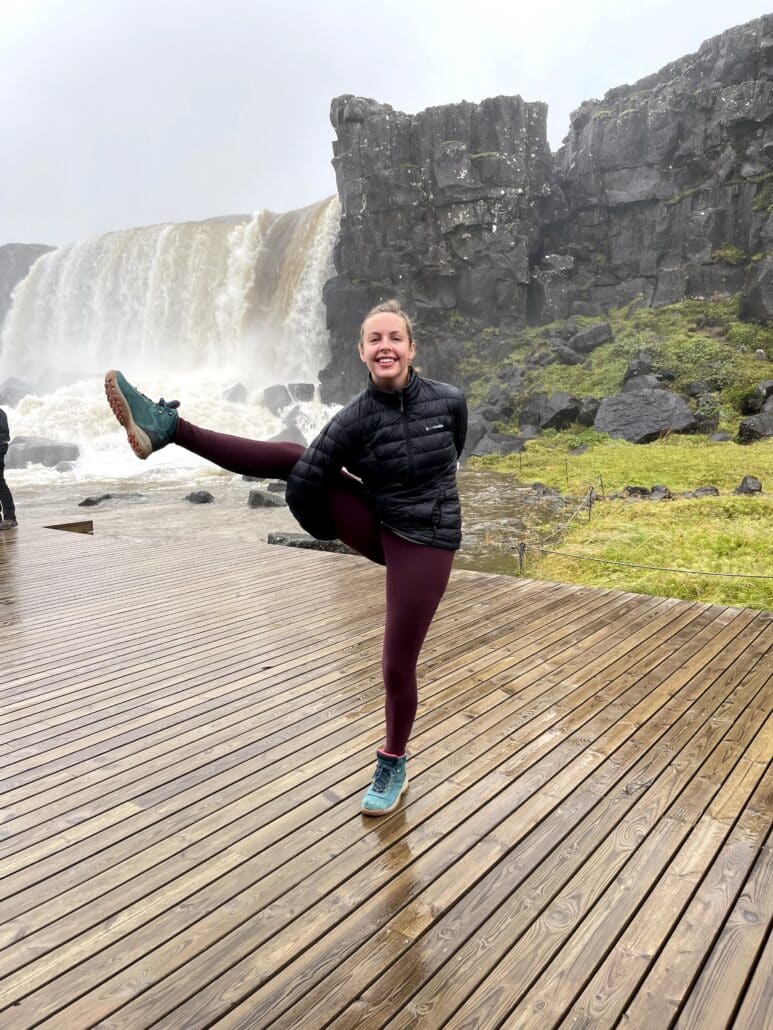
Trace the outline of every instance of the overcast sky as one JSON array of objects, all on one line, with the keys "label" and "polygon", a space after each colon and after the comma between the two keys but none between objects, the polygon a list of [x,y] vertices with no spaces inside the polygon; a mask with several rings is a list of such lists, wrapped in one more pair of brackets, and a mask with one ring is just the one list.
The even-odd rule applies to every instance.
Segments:
[{"label": "overcast sky", "polygon": [[571,109],[617,85],[631,82],[696,49],[704,39],[766,12],[764,3],[747,0],[582,0],[219,0],[0,0],[0,243],[15,241],[59,244],[120,228],[268,209],[280,211],[306,205],[336,191],[331,159],[330,99],[342,93],[365,95],[412,113],[434,105],[510,93],[549,103],[549,141],[555,150],[566,133]]}]

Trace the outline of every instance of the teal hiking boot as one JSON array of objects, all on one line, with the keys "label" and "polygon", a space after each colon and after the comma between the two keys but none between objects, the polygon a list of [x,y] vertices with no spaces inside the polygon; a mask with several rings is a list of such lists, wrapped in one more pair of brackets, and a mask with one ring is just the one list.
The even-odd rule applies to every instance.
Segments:
[{"label": "teal hiking boot", "polygon": [[392,757],[377,750],[377,764],[375,774],[368,790],[362,799],[361,810],[363,814],[378,816],[388,814],[396,808],[402,795],[408,789],[407,764],[407,757]]},{"label": "teal hiking boot", "polygon": [[146,459],[151,453],[160,449],[173,440],[178,422],[178,401],[166,402],[162,397],[156,404],[130,384],[120,371],[109,370],[105,378],[105,390],[108,402],[119,423],[125,428],[130,446],[139,458]]}]

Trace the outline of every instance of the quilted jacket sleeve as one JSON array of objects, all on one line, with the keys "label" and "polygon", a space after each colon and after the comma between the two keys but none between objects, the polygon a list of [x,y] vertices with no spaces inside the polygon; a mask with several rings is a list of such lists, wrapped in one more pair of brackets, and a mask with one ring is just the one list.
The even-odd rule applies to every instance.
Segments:
[{"label": "quilted jacket sleeve", "polygon": [[0,407],[0,445],[8,444],[10,437],[8,421],[4,411]]},{"label": "quilted jacket sleeve", "polygon": [[317,539],[335,539],[336,533],[328,502],[328,493],[331,481],[337,476],[351,453],[347,431],[340,420],[334,417],[308,447],[294,467],[287,481],[286,500],[294,516],[304,529]]},{"label": "quilted jacket sleeve", "polygon": [[460,394],[460,399],[454,420],[454,441],[457,454],[460,458],[466,438],[468,422],[468,412],[466,400],[463,394]]}]

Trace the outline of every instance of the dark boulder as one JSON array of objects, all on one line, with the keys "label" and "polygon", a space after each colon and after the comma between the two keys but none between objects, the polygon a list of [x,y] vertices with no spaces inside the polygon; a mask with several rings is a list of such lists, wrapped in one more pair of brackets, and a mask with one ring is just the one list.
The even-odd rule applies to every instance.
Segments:
[{"label": "dark boulder", "polygon": [[291,532],[273,532],[266,535],[268,544],[315,550],[330,553],[357,555],[358,553],[339,540],[318,540],[303,533]]},{"label": "dark boulder", "polygon": [[214,502],[215,498],[210,492],[202,490],[194,491],[185,496],[185,500],[194,504],[209,504]]},{"label": "dark boulder", "polygon": [[80,452],[77,445],[64,443],[45,438],[18,436],[11,441],[5,460],[6,469],[20,469],[29,464],[40,464],[47,467],[54,468],[60,461],[74,461],[78,459]]},{"label": "dark boulder", "polygon": [[247,390],[243,383],[238,383],[223,392],[223,399],[231,403],[238,403],[243,404],[247,402],[248,396]]},{"label": "dark boulder", "polygon": [[277,384],[266,388],[263,392],[262,403],[273,415],[278,415],[281,410],[289,406],[292,402],[292,398],[286,386],[281,384]]},{"label": "dark boulder", "polygon": [[716,430],[720,419],[720,410],[713,397],[700,397],[695,409],[695,415],[696,423],[695,432],[703,434],[711,434]]},{"label": "dark boulder", "polygon": [[753,321],[768,324],[773,320],[773,256],[767,255],[760,261],[751,266],[743,291],[741,305],[741,317],[748,321]]},{"label": "dark boulder", "polygon": [[597,347],[614,339],[611,327],[608,323],[604,322],[595,324],[580,331],[570,338],[569,345],[573,350],[583,354],[587,354]]},{"label": "dark boulder", "polygon": [[307,442],[301,430],[296,425],[291,425],[284,428],[277,434],[269,439],[272,442],[289,442],[298,444],[305,447]]},{"label": "dark boulder", "polygon": [[258,489],[251,489],[249,493],[247,503],[250,508],[271,508],[286,507],[286,502],[282,496]]},{"label": "dark boulder", "polygon": [[514,410],[514,404],[511,392],[503,385],[495,384],[489,391],[484,401],[477,410],[481,418],[489,422],[505,421],[512,417]]},{"label": "dark boulder", "polygon": [[583,401],[565,392],[556,392],[549,396],[542,394],[535,394],[528,398],[520,413],[520,423],[522,428],[526,425],[536,425],[541,429],[551,428],[560,429],[566,428],[572,424],[577,423],[583,410]]},{"label": "dark boulder", "polygon": [[629,393],[636,391],[645,390],[661,389],[661,383],[657,376],[651,373],[648,373],[629,378],[625,381],[622,392]]},{"label": "dark boulder", "polygon": [[472,453],[476,456],[481,456],[493,454],[498,455],[504,455],[521,452],[525,449],[525,439],[521,436],[508,434],[490,433],[482,438],[477,444]]},{"label": "dark boulder", "polygon": [[293,401],[300,403],[309,402],[314,400],[315,390],[314,384],[308,383],[291,383],[286,386]]},{"label": "dark boulder", "polygon": [[666,485],[653,485],[650,492],[650,498],[656,501],[660,501],[673,499],[673,495]]},{"label": "dark boulder", "polygon": [[696,429],[696,418],[684,399],[674,392],[662,389],[646,389],[629,393],[621,393],[602,400],[593,426],[599,431],[607,433],[612,437],[625,439],[637,443],[648,443],[670,432],[690,433]]},{"label": "dark boulder", "polygon": [[647,375],[653,372],[654,356],[648,352],[640,352],[637,356],[630,361],[627,367],[624,377],[624,383],[631,379]]},{"label": "dark boulder", "polygon": [[715,486],[711,485],[700,487],[684,495],[689,498],[699,498],[709,496],[720,496],[720,491]]},{"label": "dark boulder", "polygon": [[740,421],[737,439],[739,443],[745,444],[773,436],[773,411],[764,411],[759,414],[744,418]]},{"label": "dark boulder", "polygon": [[753,476],[749,475],[745,475],[738,487],[735,488],[734,493],[741,495],[749,495],[763,492],[760,480]]},{"label": "dark boulder", "polygon": [[468,456],[474,453],[477,446],[489,431],[490,425],[477,411],[472,411],[469,416],[467,434],[465,442],[463,456]]},{"label": "dark boulder", "polygon": [[768,400],[773,394],[773,380],[766,380],[757,384],[752,391],[743,398],[741,405],[741,410],[744,415],[752,415],[757,414],[764,409]]},{"label": "dark boulder", "polygon": [[108,493],[90,496],[79,502],[78,506],[88,507],[97,506],[108,501],[127,501],[131,503],[147,500],[141,493],[131,492],[126,493]]},{"label": "dark boulder", "polygon": [[585,359],[584,355],[579,354],[564,344],[560,343],[555,343],[554,350],[559,362],[565,365],[574,365],[581,364]]}]

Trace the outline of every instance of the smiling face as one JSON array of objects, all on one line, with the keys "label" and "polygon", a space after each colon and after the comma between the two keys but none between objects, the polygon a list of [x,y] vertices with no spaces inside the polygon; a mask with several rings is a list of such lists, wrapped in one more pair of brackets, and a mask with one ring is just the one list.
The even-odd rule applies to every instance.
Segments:
[{"label": "smiling face", "polygon": [[407,384],[410,374],[410,363],[415,354],[415,346],[410,337],[405,320],[400,315],[389,312],[381,312],[368,317],[363,324],[359,347],[360,357],[367,367],[374,383],[380,389],[393,391],[401,389]]}]

